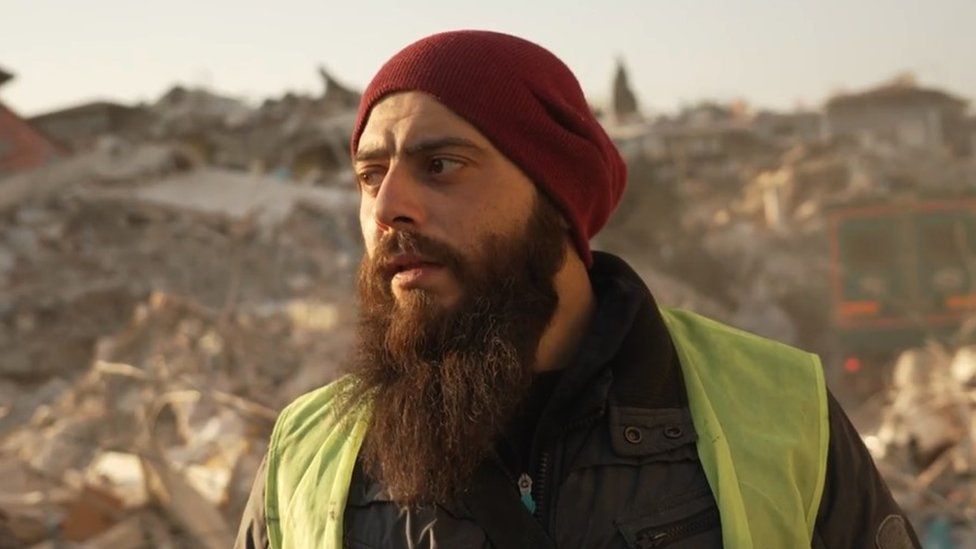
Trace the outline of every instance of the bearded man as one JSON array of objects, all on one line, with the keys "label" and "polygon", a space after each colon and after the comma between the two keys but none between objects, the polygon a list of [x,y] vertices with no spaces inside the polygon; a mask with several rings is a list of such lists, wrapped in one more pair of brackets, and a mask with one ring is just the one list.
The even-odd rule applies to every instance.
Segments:
[{"label": "bearded man", "polygon": [[237,547],[308,548],[347,547],[907,547],[918,546],[914,533],[879,476],[855,430],[826,390],[817,357],[684,312],[659,308],[639,277],[618,257],[589,250],[589,239],[603,226],[621,196],[627,171],[620,155],[590,111],[573,73],[549,51],[522,39],[494,32],[460,31],[429,36],[405,48],[384,65],[364,92],[350,148],[361,195],[360,220],[366,247],[358,281],[361,306],[357,350],[344,377],[295,401],[280,415],[239,532]]}]

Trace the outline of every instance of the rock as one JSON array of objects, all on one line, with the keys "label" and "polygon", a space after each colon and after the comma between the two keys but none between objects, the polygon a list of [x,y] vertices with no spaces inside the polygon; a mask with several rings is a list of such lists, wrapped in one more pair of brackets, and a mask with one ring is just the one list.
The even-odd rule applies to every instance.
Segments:
[{"label": "rock", "polygon": [[124,509],[122,502],[107,492],[91,487],[86,487],[81,493],[73,504],[68,507],[66,516],[60,525],[61,533],[66,540],[79,542],[88,540],[106,531],[119,521]]},{"label": "rock", "polygon": [[89,485],[97,487],[119,500],[124,508],[129,509],[142,507],[148,500],[148,494],[146,490],[146,481],[142,466],[141,458],[134,454],[117,452],[102,452],[96,456],[86,471],[86,480]]}]

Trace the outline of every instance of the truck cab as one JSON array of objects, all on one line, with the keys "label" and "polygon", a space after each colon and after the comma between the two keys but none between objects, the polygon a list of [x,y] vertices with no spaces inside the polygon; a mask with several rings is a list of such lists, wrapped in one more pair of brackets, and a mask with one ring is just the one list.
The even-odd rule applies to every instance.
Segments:
[{"label": "truck cab", "polygon": [[859,394],[867,394],[884,386],[892,361],[901,351],[933,339],[950,343],[959,337],[963,324],[976,310],[976,198],[913,198],[882,203],[834,206],[827,211],[830,260],[832,327],[841,356],[841,372],[829,372],[834,383]]}]

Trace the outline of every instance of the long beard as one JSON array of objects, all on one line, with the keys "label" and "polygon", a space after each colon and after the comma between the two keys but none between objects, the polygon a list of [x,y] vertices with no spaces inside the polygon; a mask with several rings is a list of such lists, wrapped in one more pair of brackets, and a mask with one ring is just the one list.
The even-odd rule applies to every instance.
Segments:
[{"label": "long beard", "polygon": [[[564,235],[560,215],[548,201],[538,198],[525,232],[517,239],[489,236],[476,260],[468,260],[449,247],[415,233],[397,232],[379,244],[371,259],[364,259],[359,276],[361,318],[358,330],[358,351],[350,371],[358,380],[357,396],[373,399],[373,417],[361,454],[368,473],[386,485],[395,501],[408,505],[447,501],[466,485],[480,463],[486,458],[527,393],[539,341],[559,302],[553,280],[564,259]],[[378,266],[397,252],[418,252],[448,267],[464,289],[460,303],[446,311],[424,290],[407,291],[399,304],[391,293],[390,278]]]}]

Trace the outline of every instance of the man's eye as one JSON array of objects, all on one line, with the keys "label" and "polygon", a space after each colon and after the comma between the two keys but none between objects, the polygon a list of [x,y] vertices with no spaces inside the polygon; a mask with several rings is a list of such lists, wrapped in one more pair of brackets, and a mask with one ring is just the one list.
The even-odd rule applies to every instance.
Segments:
[{"label": "man's eye", "polygon": [[438,175],[449,173],[463,166],[463,164],[459,161],[447,158],[437,157],[430,160],[428,164],[428,170],[431,174]]},{"label": "man's eye", "polygon": [[382,181],[383,175],[380,170],[372,169],[367,169],[359,172],[357,176],[359,183],[362,187],[373,187],[379,185]]}]

